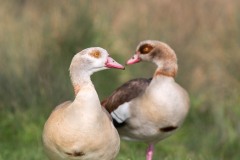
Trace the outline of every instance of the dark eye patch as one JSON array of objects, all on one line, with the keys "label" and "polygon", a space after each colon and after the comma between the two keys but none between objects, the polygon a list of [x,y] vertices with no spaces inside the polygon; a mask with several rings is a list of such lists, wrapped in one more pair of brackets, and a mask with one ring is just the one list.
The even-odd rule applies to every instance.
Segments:
[{"label": "dark eye patch", "polygon": [[146,54],[150,52],[151,52],[151,51],[153,48],[154,47],[149,44],[145,44],[143,45],[139,48],[139,52],[142,54]]}]

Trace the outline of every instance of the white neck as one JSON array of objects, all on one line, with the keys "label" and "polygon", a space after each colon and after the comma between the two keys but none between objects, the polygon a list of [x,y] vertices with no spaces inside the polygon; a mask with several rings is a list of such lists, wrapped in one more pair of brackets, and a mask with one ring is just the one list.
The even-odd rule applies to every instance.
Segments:
[{"label": "white neck", "polygon": [[88,71],[83,71],[83,70],[81,71],[72,69],[71,71],[70,69],[70,75],[73,87],[74,87],[75,95],[76,97],[78,93],[81,89],[88,87],[86,88],[89,88],[90,87],[94,89],[94,86],[93,85],[90,77],[92,73],[86,72]]},{"label": "white neck", "polygon": [[161,75],[172,77],[176,77],[175,76],[177,73],[178,68],[176,62],[171,60],[172,61],[168,61],[164,60],[166,61],[154,61],[154,62],[157,66],[157,68],[155,72],[154,77]]},{"label": "white neck", "polygon": [[73,85],[78,84],[91,83],[91,79],[90,76],[92,75],[87,72],[83,71],[78,71],[76,72],[70,72],[70,74],[71,80]]},{"label": "white neck", "polygon": [[[74,74],[70,72],[70,74],[75,93],[75,98],[71,106],[69,107],[68,112],[68,119],[71,119],[71,125],[79,125],[79,123],[82,119],[86,119],[90,122],[95,122],[99,121],[99,116],[101,116],[101,108],[102,110],[100,103],[99,98],[94,86],[91,81],[90,76],[88,73],[84,72],[74,72]],[[78,116],[81,115],[83,116]]]},{"label": "white neck", "polygon": [[80,71],[76,72],[70,72],[70,74],[71,78],[75,93],[75,99],[74,101],[78,103],[79,102],[81,102],[82,108],[86,104],[87,108],[94,108],[98,110],[100,107],[96,107],[97,103],[100,106],[100,103],[98,95],[92,82],[90,78],[91,73],[90,75],[88,72],[83,71]]}]

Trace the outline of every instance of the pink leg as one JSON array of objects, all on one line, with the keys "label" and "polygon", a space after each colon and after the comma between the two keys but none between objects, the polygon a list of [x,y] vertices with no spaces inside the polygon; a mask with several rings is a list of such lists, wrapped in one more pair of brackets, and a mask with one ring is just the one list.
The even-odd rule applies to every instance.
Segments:
[{"label": "pink leg", "polygon": [[148,147],[146,155],[146,160],[152,160],[154,149],[154,145],[152,144],[151,143]]}]

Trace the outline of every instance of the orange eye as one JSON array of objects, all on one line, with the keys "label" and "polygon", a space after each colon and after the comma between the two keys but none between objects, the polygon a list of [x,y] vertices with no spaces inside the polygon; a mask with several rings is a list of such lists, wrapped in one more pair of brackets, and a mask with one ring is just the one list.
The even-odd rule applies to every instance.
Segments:
[{"label": "orange eye", "polygon": [[146,54],[150,52],[151,52],[151,51],[153,48],[151,45],[147,44],[143,45],[139,48],[140,53],[142,54]]},{"label": "orange eye", "polygon": [[99,58],[101,54],[100,53],[98,50],[96,50],[92,52],[91,53],[90,55],[96,58]]},{"label": "orange eye", "polygon": [[149,53],[150,49],[149,47],[145,47],[143,50],[143,52],[147,53],[148,51]]}]

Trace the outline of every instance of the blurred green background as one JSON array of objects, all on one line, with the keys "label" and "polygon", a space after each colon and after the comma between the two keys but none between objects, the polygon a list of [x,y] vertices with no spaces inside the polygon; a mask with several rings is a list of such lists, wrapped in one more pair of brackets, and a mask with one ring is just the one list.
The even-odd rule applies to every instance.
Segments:
[{"label": "blurred green background", "polygon": [[[118,62],[123,63],[133,54],[138,43],[146,39],[155,39],[167,42],[176,52],[178,57],[179,71],[175,80],[189,92],[191,99],[191,110],[182,128],[174,135],[158,144],[153,160],[238,160],[240,156],[240,60],[240,0],[203,0],[199,1],[185,0],[148,0],[116,1],[106,0],[100,1],[86,0],[82,1],[74,0],[1,0],[0,11],[0,141],[0,160],[43,160],[47,159],[42,149],[41,134],[44,123],[54,107],[61,102],[74,98],[73,90],[70,82],[68,69],[73,55],[82,49],[93,46],[100,46],[107,49]],[[142,63],[126,68],[126,71],[112,70],[104,71],[94,74],[92,78],[101,99],[107,96],[117,87],[129,79],[140,77],[150,77],[154,72],[155,66],[149,63]],[[144,160],[146,145],[141,143],[129,142],[122,141],[120,154],[116,160]]]}]

